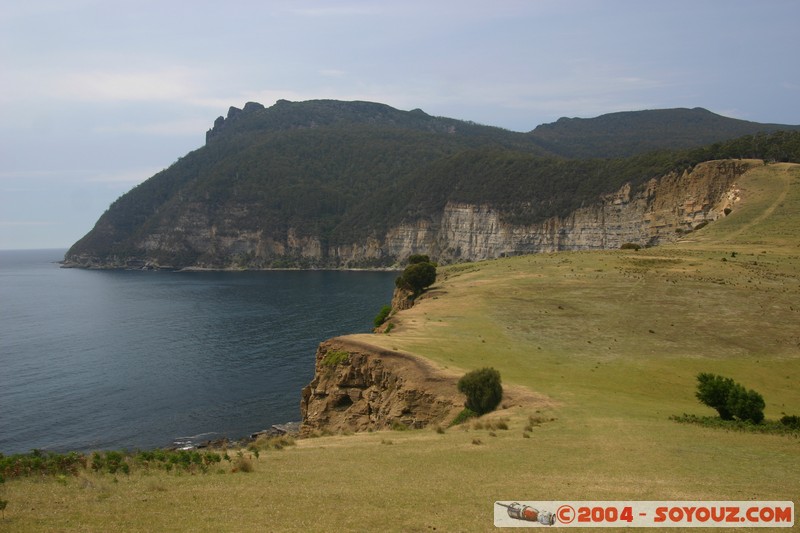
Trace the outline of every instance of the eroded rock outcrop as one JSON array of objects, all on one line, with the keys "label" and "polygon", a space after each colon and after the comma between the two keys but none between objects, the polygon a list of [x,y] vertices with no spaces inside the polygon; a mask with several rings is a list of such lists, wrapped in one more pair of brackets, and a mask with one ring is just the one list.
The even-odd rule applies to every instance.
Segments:
[{"label": "eroded rock outcrop", "polygon": [[322,342],[317,351],[314,379],[302,390],[301,409],[302,420],[301,435],[306,436],[316,431],[359,431],[390,428],[399,424],[411,428],[421,428],[433,424],[447,424],[463,409],[464,396],[457,391],[458,376],[447,372],[420,358],[405,353],[381,349],[346,337],[341,337]]}]

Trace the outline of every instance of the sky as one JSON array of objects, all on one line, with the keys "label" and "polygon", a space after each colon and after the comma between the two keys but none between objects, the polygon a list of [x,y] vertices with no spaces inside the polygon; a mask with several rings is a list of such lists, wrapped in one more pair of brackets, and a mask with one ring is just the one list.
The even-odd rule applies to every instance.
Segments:
[{"label": "sky", "polygon": [[429,113],[525,132],[564,116],[590,118],[609,112],[698,106],[726,116],[760,122],[800,124],[800,75],[797,32],[800,4],[797,0],[492,0],[349,0],[225,1],[3,0],[0,4],[0,249],[66,248],[87,233],[113,200],[192,150],[200,148],[214,119],[251,100],[269,106],[279,99],[295,101],[323,98],[380,102],[404,110],[420,108]]}]

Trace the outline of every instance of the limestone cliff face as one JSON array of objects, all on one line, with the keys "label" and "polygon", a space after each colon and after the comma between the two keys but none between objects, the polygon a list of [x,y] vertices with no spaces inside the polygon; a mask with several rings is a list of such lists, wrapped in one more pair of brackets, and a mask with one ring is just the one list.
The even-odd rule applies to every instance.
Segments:
[{"label": "limestone cliff face", "polygon": [[715,220],[734,207],[738,196],[735,180],[748,168],[748,163],[740,161],[714,161],[697,165],[692,171],[655,178],[636,188],[626,185],[616,192],[601,197],[597,203],[577,210],[564,218],[552,218],[534,225],[516,225],[507,221],[500,210],[488,205],[449,203],[438,213],[424,219],[410,220],[390,229],[383,235],[377,235],[349,244],[329,244],[321,236],[293,227],[267,233],[262,229],[247,227],[243,221],[250,219],[247,205],[228,206],[222,214],[211,215],[207,205],[201,202],[186,204],[178,221],[151,226],[132,246],[132,255],[100,258],[76,256],[67,258],[74,266],[153,268],[185,267],[230,268],[342,268],[402,265],[410,254],[426,253],[441,264],[488,259],[509,255],[566,250],[611,249],[628,242],[647,245],[673,240],[684,230],[690,229],[702,222]]},{"label": "limestone cliff face", "polygon": [[398,424],[413,428],[421,428],[431,424],[448,424],[464,406],[464,398],[457,390],[457,377],[436,368],[426,361],[409,354],[385,350],[343,337],[322,342],[317,350],[315,377],[302,391],[301,408],[302,420],[301,435],[306,436],[316,431],[359,431],[390,428]]},{"label": "limestone cliff face", "polygon": [[437,219],[404,224],[390,231],[385,240],[385,252],[400,259],[424,249],[443,263],[464,260],[479,260],[507,255],[564,250],[577,250],[618,248],[628,242],[645,245],[674,240],[678,230],[688,230],[705,221],[712,221],[724,216],[726,209],[733,209],[739,193],[734,181],[748,168],[746,163],[731,161],[717,161],[698,165],[692,173],[673,174],[651,180],[635,191],[627,184],[617,192],[603,196],[598,204],[579,209],[566,218],[551,218],[537,225],[521,226],[504,222],[501,213],[489,206],[458,204],[448,204]]}]

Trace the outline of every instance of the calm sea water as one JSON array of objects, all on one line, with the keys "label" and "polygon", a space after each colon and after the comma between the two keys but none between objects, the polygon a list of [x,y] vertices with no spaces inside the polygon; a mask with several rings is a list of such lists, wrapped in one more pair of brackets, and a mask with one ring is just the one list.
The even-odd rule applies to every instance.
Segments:
[{"label": "calm sea water", "polygon": [[341,334],[369,331],[379,308],[390,301],[395,273],[307,271],[177,273],[130,271],[90,271],[60,268],[54,262],[62,259],[64,250],[0,251],[0,453],[23,453],[35,448],[53,451],[163,447],[182,439],[200,441],[223,436],[238,438],[278,423],[299,420],[300,391],[313,377],[315,349],[320,341]]}]

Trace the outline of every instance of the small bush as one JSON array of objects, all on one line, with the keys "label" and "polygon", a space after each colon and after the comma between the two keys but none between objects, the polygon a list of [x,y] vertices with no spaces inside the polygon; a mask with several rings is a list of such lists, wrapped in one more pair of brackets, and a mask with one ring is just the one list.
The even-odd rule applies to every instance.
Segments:
[{"label": "small bush", "polygon": [[322,364],[325,366],[335,366],[341,363],[347,362],[349,359],[349,352],[333,350],[326,353],[322,360]]},{"label": "small bush", "polygon": [[435,282],[436,278],[436,267],[433,263],[427,262],[419,262],[408,265],[401,275],[396,280],[396,287],[403,289],[410,290],[415,297],[421,294],[424,290]]},{"label": "small bush", "polygon": [[637,251],[642,247],[638,244],[629,242],[625,242],[627,243],[622,244],[620,248],[620,249],[627,250],[632,250]]},{"label": "small bush", "polygon": [[268,449],[281,450],[287,447],[296,445],[296,441],[294,437],[290,435],[286,434],[268,438],[265,445]]},{"label": "small bush", "polygon": [[393,420],[391,424],[391,429],[395,431],[405,431],[409,429],[407,425],[402,422],[398,420]]},{"label": "small bush", "polygon": [[495,409],[501,402],[503,393],[500,374],[497,370],[488,367],[466,373],[458,382],[458,390],[466,395],[466,407],[479,415],[487,413]]},{"label": "small bush", "polygon": [[800,416],[794,415],[784,415],[780,420],[781,424],[791,429],[800,430]]},{"label": "small bush", "polygon": [[254,471],[254,466],[252,461],[249,457],[239,454],[234,462],[232,471],[235,472],[250,473]]},{"label": "small bush", "polygon": [[468,408],[464,408],[454,419],[450,425],[452,426],[461,424],[465,422],[471,418],[477,417],[478,414]]},{"label": "small bush", "polygon": [[730,407],[735,416],[739,419],[745,421],[750,421],[757,424],[763,421],[764,415],[765,402],[762,396],[754,390],[747,390],[742,386],[738,384],[731,391],[729,397]]},{"label": "small bush", "polygon": [[387,319],[392,309],[390,305],[384,305],[374,320],[374,325],[376,328],[382,325]]},{"label": "small bush", "polygon": [[539,426],[543,423],[547,421],[547,418],[544,417],[539,415],[535,416],[531,415],[528,418],[528,424],[531,426]]}]

